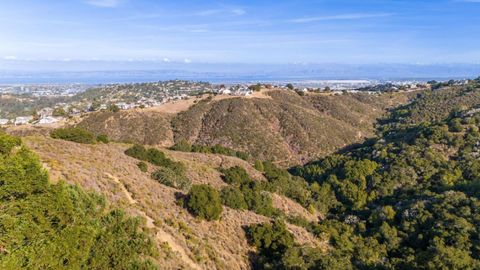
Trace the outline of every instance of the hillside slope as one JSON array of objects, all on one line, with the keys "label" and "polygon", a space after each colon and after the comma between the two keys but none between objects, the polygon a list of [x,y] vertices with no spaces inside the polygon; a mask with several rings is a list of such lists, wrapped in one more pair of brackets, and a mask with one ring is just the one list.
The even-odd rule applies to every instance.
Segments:
[{"label": "hillside slope", "polygon": [[173,142],[173,135],[170,126],[170,115],[164,113],[145,110],[131,110],[114,113],[107,111],[96,113],[84,119],[79,125],[81,127],[99,134],[104,134],[113,140],[125,142],[133,142],[142,144],[157,145],[171,145]]},{"label": "hillside slope", "polygon": [[[38,136],[23,138],[27,145],[39,155],[44,165],[49,171],[54,182],[63,179],[70,183],[79,185],[89,190],[94,190],[106,195],[110,202],[127,210],[130,214],[143,217],[147,220],[147,226],[153,231],[160,254],[159,260],[163,269],[249,269],[252,249],[248,244],[243,226],[265,222],[270,219],[249,211],[242,211],[225,208],[220,221],[208,222],[198,220],[175,202],[182,191],[165,186],[150,178],[150,174],[141,172],[137,166],[138,160],[126,156],[124,152],[128,145],[121,144],[95,145],[85,145]],[[245,161],[236,158],[213,155],[177,152],[164,150],[167,156],[186,165],[188,178],[195,184],[208,184],[218,189],[226,185],[221,178],[218,167],[228,168],[234,166],[243,166],[256,181],[264,181],[263,176]],[[301,206],[291,200],[275,194],[274,207],[289,209],[291,215],[302,216],[308,220],[319,220]],[[294,225],[288,225],[289,229],[295,236],[299,243],[309,244],[325,248],[327,244],[304,229]],[[150,167],[149,172],[154,168]]]},{"label": "hillside slope", "polygon": [[[290,170],[295,174],[329,192],[327,203],[329,216],[315,225],[320,234],[329,233],[332,246],[329,259],[313,254],[302,263],[324,269],[480,269],[480,244],[479,240],[480,202],[480,147],[480,102],[479,98],[480,84],[474,82],[467,85],[443,88],[418,97],[412,104],[393,111],[391,117],[383,120],[385,124],[379,125],[377,137],[366,142],[358,147]],[[265,254],[264,261],[275,261],[274,257]],[[285,265],[290,262],[281,261],[278,265]],[[290,255],[286,251],[281,257]]]},{"label": "hillside slope", "polygon": [[43,168],[37,156],[24,146],[19,138],[0,133],[0,205],[1,209],[0,222],[0,269],[151,269],[155,269],[156,249],[148,231],[140,219],[128,217],[121,208],[107,206],[104,198],[93,192],[86,192],[78,186],[67,185],[63,182],[52,184],[47,173]]},{"label": "hillside slope", "polygon": [[179,114],[171,121],[176,142],[185,139],[192,143],[211,145],[220,144],[238,150],[247,152],[260,159],[272,159],[283,164],[296,164],[308,161],[316,157],[325,155],[354,142],[357,142],[373,134],[373,124],[377,117],[381,116],[389,106],[408,101],[406,95],[392,95],[371,96],[364,94],[352,94],[335,96],[323,95],[311,95],[302,97],[293,92],[281,91],[267,92],[271,99],[244,99],[240,98],[228,99],[215,102],[202,102]]},{"label": "hillside slope", "polygon": [[459,111],[474,107],[480,104],[480,93],[477,88],[473,84],[468,86],[449,86],[434,90],[424,91],[413,102],[398,109],[395,113],[392,120],[399,123],[412,124],[416,124],[422,122],[432,122],[441,121],[448,117],[450,113],[455,110]]},{"label": "hillside slope", "polygon": [[254,158],[263,160],[272,159],[281,165],[288,165],[304,163],[313,159],[333,152],[345,146],[373,135],[374,131],[373,124],[390,107],[407,102],[412,94],[398,93],[377,95],[359,94],[332,95],[314,94],[302,97],[291,91],[270,91],[265,93],[265,98],[223,98],[203,99],[184,111],[174,114],[168,114],[146,110],[124,111],[116,113],[103,112],[92,114],[78,125],[97,134],[106,134],[114,140],[165,146],[185,139],[193,144],[210,145],[218,144],[251,154]]}]

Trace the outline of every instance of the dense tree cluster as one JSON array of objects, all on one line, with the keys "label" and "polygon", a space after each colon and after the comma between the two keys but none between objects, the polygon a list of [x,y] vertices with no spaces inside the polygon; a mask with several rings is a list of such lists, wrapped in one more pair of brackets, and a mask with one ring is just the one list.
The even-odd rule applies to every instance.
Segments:
[{"label": "dense tree cluster", "polygon": [[[329,212],[327,218],[318,224],[305,225],[313,232],[319,234],[329,234],[333,248],[330,255],[338,261],[348,259],[348,268],[365,269],[480,269],[480,203],[479,199],[480,159],[480,115],[475,107],[452,110],[444,119],[433,122],[422,122],[399,119],[398,115],[415,115],[410,111],[417,109],[416,104],[398,109],[378,129],[378,138],[366,142],[359,147],[341,155],[332,155],[303,167],[293,168],[292,172],[307,179],[312,189],[320,190],[323,195],[323,208]],[[432,100],[428,95],[418,98]],[[428,102],[418,99],[414,104]]]},{"label": "dense tree cluster", "polygon": [[92,193],[87,193],[76,186],[71,186],[61,183],[54,185],[49,183],[48,176],[37,157],[23,146],[19,139],[0,133],[0,204],[2,208],[0,218],[0,269],[157,269],[149,258],[156,254],[153,242],[141,229],[141,220],[128,217],[120,210],[108,210],[104,198]]},{"label": "dense tree cluster", "polygon": [[253,269],[329,269],[340,270],[351,269],[347,260],[339,256],[334,258],[329,254],[317,248],[304,245],[300,245],[294,241],[294,236],[288,229],[286,225],[283,221],[277,219],[268,223],[252,225],[245,230],[251,244],[256,247],[258,253],[255,258],[253,265]]},{"label": "dense tree cluster", "polygon": [[278,216],[282,213],[273,207],[272,200],[270,193],[266,191],[265,183],[253,180],[243,168],[236,166],[228,169],[222,169],[223,177],[224,181],[231,185],[222,190],[221,195],[222,203],[234,209],[247,209],[259,214],[270,217]]}]

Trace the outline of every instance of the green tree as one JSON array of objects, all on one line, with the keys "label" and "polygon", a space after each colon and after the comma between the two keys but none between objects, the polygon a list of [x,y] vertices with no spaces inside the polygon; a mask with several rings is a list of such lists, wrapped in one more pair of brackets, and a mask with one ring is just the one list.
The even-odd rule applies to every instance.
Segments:
[{"label": "green tree", "polygon": [[194,185],[191,189],[187,196],[186,201],[186,206],[189,211],[194,215],[202,219],[210,221],[219,219],[222,212],[222,208],[220,196],[216,190],[208,185]]},{"label": "green tree", "polygon": [[247,230],[247,235],[250,241],[257,249],[260,256],[263,257],[262,261],[266,264],[279,263],[286,252],[294,246],[294,238],[293,233],[289,232],[284,222],[279,220],[275,220],[270,223],[259,224],[250,226]]},{"label": "green tree", "polygon": [[223,169],[219,170],[224,174],[222,178],[227,184],[234,185],[238,187],[244,184],[246,184],[252,182],[252,180],[245,169],[241,167],[237,166],[227,169]]},{"label": "green tree", "polygon": [[155,245],[144,231],[142,220],[128,217],[122,210],[109,210],[105,198],[97,194],[84,192],[79,186],[71,186],[61,182],[54,185],[49,182],[48,175],[35,155],[23,146],[18,139],[4,134],[0,134],[0,145],[5,145],[0,156],[0,204],[2,208],[0,219],[0,269],[154,269],[158,268],[147,258],[156,255]]},{"label": "green tree", "polygon": [[223,189],[222,188],[221,195],[222,204],[229,207],[233,209],[240,209],[244,210],[248,209],[248,206],[245,200],[243,193],[238,188],[232,187],[227,187]]}]

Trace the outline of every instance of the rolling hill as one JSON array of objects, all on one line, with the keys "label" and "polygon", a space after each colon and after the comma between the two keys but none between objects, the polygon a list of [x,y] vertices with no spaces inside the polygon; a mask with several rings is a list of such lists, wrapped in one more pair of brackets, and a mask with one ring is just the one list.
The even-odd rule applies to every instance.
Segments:
[{"label": "rolling hill", "polygon": [[[163,269],[249,269],[251,262],[250,253],[253,251],[246,238],[244,227],[270,220],[270,218],[248,211],[225,208],[219,221],[210,222],[198,220],[177,203],[177,198],[183,191],[163,185],[149,177],[155,166],[150,165],[148,173],[141,172],[137,166],[138,161],[124,154],[129,145],[116,143],[92,145],[88,145],[53,139],[39,135],[23,137],[26,145],[39,155],[44,167],[48,169],[52,183],[64,180],[68,183],[81,186],[87,190],[98,192],[105,195],[112,207],[122,208],[130,215],[140,217],[144,219],[160,255],[156,260]],[[195,184],[207,184],[219,190],[227,185],[222,179],[217,168],[244,167],[255,181],[265,181],[264,176],[245,161],[231,157],[170,151],[163,149],[168,157],[185,165],[187,169],[187,177]],[[291,199],[275,193],[272,197],[274,207],[285,211],[288,215],[299,216],[312,221],[318,220],[320,213],[313,214]],[[305,229],[289,223],[288,228],[295,236],[296,241],[325,249],[328,244],[321,239],[314,236]]]},{"label": "rolling hill", "polygon": [[292,91],[279,91],[273,90],[255,98],[228,97],[204,98],[185,110],[173,113],[161,112],[149,109],[130,111],[122,111],[117,113],[103,112],[95,113],[87,117],[77,125],[98,134],[106,134],[114,140],[145,144],[167,146],[183,140],[195,144],[212,146],[218,144],[240,151],[248,152],[256,159],[267,160],[272,159],[277,163],[284,165],[300,164],[333,152],[352,143],[358,142],[374,134],[374,122],[385,113],[387,109],[399,104],[406,103],[413,94],[403,93],[396,93],[376,95],[360,94],[329,95],[323,94],[315,94],[301,96]]}]

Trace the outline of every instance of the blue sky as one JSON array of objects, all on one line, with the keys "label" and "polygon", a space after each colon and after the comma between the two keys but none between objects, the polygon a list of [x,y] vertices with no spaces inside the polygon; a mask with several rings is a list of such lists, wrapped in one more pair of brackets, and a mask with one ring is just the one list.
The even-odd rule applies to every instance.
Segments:
[{"label": "blue sky", "polygon": [[360,64],[383,63],[411,63],[415,64],[448,63],[480,63],[480,0],[419,0],[415,1],[399,0],[354,0],[308,1],[302,0],[206,1],[93,0],[0,0],[0,58],[2,62],[27,61],[148,61],[190,63],[254,63],[277,64],[300,63],[349,63]]}]

